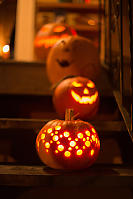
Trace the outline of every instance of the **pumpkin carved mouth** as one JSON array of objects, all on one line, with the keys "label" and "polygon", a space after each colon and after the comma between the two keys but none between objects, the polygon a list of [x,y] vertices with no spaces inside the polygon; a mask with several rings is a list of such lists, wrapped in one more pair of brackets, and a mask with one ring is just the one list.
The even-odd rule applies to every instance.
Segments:
[{"label": "pumpkin carved mouth", "polygon": [[82,96],[82,97],[72,90],[71,93],[71,94],[75,101],[81,104],[92,104],[96,101],[98,96],[98,92],[96,91],[94,95],[88,96]]},{"label": "pumpkin carved mouth", "polygon": [[57,59],[58,64],[62,67],[69,67],[69,65],[71,64],[68,60],[64,60],[66,59],[59,61],[61,60]]}]

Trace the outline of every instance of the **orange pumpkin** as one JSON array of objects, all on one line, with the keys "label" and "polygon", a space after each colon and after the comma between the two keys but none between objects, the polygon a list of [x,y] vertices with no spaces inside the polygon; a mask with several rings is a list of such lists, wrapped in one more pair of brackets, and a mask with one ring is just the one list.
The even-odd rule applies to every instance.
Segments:
[{"label": "orange pumpkin", "polygon": [[62,39],[53,46],[49,53],[47,60],[46,68],[47,74],[49,80],[52,84],[56,83],[60,80],[66,76],[73,75],[77,75],[87,77],[92,80],[96,80],[99,75],[100,71],[100,63],[98,49],[92,42],[85,38],[80,36],[69,36],[69,37]]},{"label": "orange pumpkin", "polygon": [[41,29],[38,32],[35,38],[35,44],[34,42],[35,48],[35,53],[38,59],[39,58],[40,60],[44,60],[46,59],[50,49],[59,39],[68,37],[70,35],[77,35],[76,31],[70,27],[66,24],[62,23],[51,23],[49,24],[43,25]]},{"label": "orange pumpkin", "polygon": [[87,122],[85,122],[81,120],[70,120],[73,118],[69,116],[66,121],[62,120],[53,120],[47,123],[40,131],[37,137],[36,142],[36,148],[39,156],[43,163],[47,164],[49,167],[57,169],[81,169],[86,168],[93,164],[96,160],[98,156],[100,148],[100,141],[97,133],[93,126]]},{"label": "orange pumpkin", "polygon": [[78,76],[79,77],[73,77],[62,80],[56,87],[54,91],[53,98],[53,103],[57,113],[58,113],[61,118],[64,118],[65,110],[68,108],[73,108],[76,115],[77,113],[79,114],[79,118],[85,119],[89,119],[95,116],[98,110],[99,104],[99,95],[95,85],[92,81],[87,78]]}]

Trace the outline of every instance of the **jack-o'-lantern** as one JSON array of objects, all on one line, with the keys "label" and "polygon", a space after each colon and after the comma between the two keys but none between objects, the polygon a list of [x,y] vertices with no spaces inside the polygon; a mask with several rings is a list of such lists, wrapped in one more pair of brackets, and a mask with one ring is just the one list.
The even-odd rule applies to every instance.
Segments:
[{"label": "jack-o'-lantern", "polygon": [[46,68],[47,74],[49,80],[52,84],[56,83],[60,80],[66,76],[73,75],[77,75],[87,77],[90,79],[95,81],[99,75],[100,71],[100,63],[98,49],[91,41],[86,38],[79,36],[69,36],[69,37],[62,39],[53,46],[50,51],[47,60]]},{"label": "jack-o'-lantern", "polygon": [[38,32],[35,38],[35,53],[38,59],[39,58],[40,60],[44,60],[46,59],[49,52],[49,51],[54,44],[59,40],[63,38],[65,38],[69,36],[70,35],[77,35],[76,31],[70,27],[66,24],[62,23],[52,23],[44,25],[43,25],[41,29]]},{"label": "jack-o'-lantern", "polygon": [[81,169],[86,168],[93,164],[96,160],[98,156],[100,148],[100,141],[97,133],[93,126],[89,123],[81,120],[73,120],[73,118],[69,113],[67,117],[66,115],[66,120],[53,120],[48,122],[40,131],[37,137],[36,142],[36,148],[39,156],[43,163],[47,164],[49,167],[57,169]]},{"label": "jack-o'-lantern", "polygon": [[79,118],[84,119],[92,119],[96,114],[98,110],[99,104],[99,96],[98,91],[94,83],[90,80],[88,78],[82,77],[78,76],[80,77],[75,77],[67,78],[61,81],[56,87],[54,91],[53,98],[53,103],[56,110],[56,111],[61,118],[64,118],[65,110],[68,108],[73,108],[76,115],[77,113],[79,114]]}]

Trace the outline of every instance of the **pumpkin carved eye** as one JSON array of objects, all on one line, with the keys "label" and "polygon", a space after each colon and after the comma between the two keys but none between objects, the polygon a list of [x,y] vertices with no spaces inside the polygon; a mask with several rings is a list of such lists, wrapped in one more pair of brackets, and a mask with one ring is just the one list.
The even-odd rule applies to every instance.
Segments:
[{"label": "pumpkin carved eye", "polygon": [[71,83],[73,84],[72,85],[75,87],[82,87],[83,85],[82,84],[75,81]]},{"label": "pumpkin carved eye", "polygon": [[96,87],[95,86],[95,84],[91,81],[90,81],[87,83],[87,87],[92,88]]}]

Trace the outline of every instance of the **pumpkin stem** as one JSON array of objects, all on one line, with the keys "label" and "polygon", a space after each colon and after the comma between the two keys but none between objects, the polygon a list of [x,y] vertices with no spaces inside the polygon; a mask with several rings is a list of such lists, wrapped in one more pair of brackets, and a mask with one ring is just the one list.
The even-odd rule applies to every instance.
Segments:
[{"label": "pumpkin stem", "polygon": [[65,120],[70,121],[73,119],[74,111],[73,109],[66,109],[65,114]]}]

